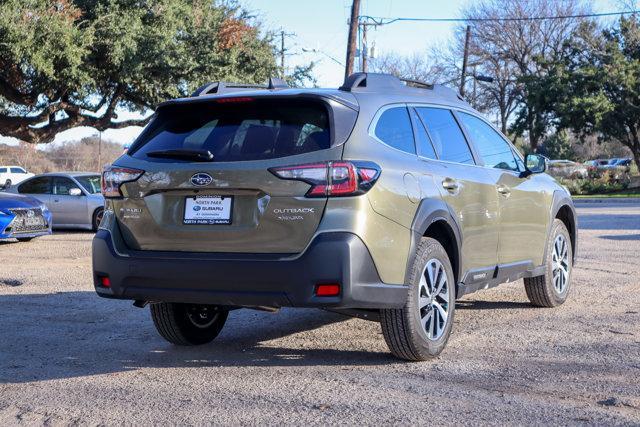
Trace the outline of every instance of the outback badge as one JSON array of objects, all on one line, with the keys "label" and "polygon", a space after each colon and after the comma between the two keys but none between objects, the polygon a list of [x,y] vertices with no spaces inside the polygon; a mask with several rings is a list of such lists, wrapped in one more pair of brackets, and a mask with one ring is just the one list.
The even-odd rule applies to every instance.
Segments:
[{"label": "outback badge", "polygon": [[195,186],[205,186],[209,184],[213,181],[213,179],[209,174],[200,172],[193,175],[190,179],[191,183]]}]

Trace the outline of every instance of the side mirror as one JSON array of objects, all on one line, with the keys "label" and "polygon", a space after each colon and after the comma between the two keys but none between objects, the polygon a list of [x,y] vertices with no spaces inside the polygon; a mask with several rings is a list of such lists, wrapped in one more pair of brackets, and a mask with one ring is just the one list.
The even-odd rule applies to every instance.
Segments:
[{"label": "side mirror", "polygon": [[73,188],[69,189],[69,195],[74,196],[80,196],[82,195],[82,191],[78,188]]},{"label": "side mirror", "polygon": [[528,154],[525,158],[525,172],[523,173],[524,177],[528,176],[532,174],[537,174],[544,173],[547,169],[547,158],[541,155],[537,154]]}]

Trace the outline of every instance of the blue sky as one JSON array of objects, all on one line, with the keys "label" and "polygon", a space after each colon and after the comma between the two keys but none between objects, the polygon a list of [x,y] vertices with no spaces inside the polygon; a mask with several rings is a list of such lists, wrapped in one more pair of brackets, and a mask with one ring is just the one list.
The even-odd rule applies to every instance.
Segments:
[{"label": "blue sky", "polygon": [[[344,69],[327,56],[329,56],[344,64],[346,51],[347,23],[349,19],[351,0],[239,0],[243,6],[257,16],[262,23],[264,30],[276,31],[281,29],[294,34],[286,38],[286,47],[291,50],[285,60],[286,67],[316,62],[315,74],[319,86],[336,87],[343,81]],[[376,53],[394,52],[401,54],[427,52],[431,46],[447,43],[453,35],[454,23],[400,22],[370,30],[369,35],[369,46],[375,45]],[[414,17],[451,18],[459,17],[461,9],[472,0],[362,0],[360,15],[391,17]],[[103,133],[103,138],[124,144],[131,142],[142,131],[138,126],[117,130],[109,130]],[[90,128],[75,128],[59,134],[54,142],[58,143],[97,134],[97,130]],[[618,0],[594,0],[594,8],[598,13],[619,10]],[[0,136],[0,143],[16,143],[13,139]],[[302,48],[316,50],[323,53],[304,53]],[[120,118],[126,119],[131,116],[124,111]]]}]

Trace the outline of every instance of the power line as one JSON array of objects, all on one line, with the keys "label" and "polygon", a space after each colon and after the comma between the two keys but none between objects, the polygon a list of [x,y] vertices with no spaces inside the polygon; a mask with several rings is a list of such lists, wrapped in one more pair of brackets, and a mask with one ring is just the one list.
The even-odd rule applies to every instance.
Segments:
[{"label": "power line", "polygon": [[397,22],[407,21],[422,22],[483,22],[492,21],[497,22],[520,21],[533,21],[546,20],[565,19],[588,18],[592,18],[614,16],[620,16],[628,14],[639,14],[640,10],[633,10],[631,11],[598,13],[567,15],[547,16],[525,17],[484,18],[414,18],[398,17],[394,18],[386,17],[375,17],[367,15],[361,15],[358,19],[365,21],[369,21],[377,25],[385,25]]}]

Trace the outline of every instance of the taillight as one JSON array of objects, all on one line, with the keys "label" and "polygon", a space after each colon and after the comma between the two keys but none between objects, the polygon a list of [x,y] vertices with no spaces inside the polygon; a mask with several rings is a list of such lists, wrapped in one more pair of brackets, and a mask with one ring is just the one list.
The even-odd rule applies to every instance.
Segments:
[{"label": "taillight", "polygon": [[281,179],[296,180],[308,183],[311,187],[306,194],[306,197],[326,197],[353,196],[366,193],[375,183],[381,172],[379,166],[371,162],[349,161],[331,161],[282,167],[270,168],[269,171]]},{"label": "taillight", "polygon": [[142,170],[129,168],[125,168],[110,166],[103,171],[101,182],[102,194],[105,198],[118,198],[123,196],[120,190],[120,187],[123,183],[130,182],[137,180],[145,172]]}]

